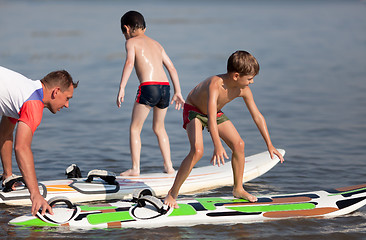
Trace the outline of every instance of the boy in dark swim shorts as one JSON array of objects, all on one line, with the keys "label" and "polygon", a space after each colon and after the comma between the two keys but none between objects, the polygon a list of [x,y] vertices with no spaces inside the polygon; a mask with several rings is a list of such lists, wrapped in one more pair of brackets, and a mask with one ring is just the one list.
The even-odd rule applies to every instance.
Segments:
[{"label": "boy in dark swim shorts", "polygon": [[140,134],[144,123],[152,107],[154,112],[153,121],[153,130],[157,137],[160,148],[164,161],[164,168],[166,173],[170,174],[175,172],[171,160],[169,139],[164,126],[164,121],[170,99],[170,88],[169,81],[164,70],[164,66],[168,71],[174,87],[174,96],[172,97],[171,104],[175,101],[175,107],[178,111],[183,106],[184,100],[182,96],[177,72],[173,64],[161,45],[156,41],[150,38],[145,35],[146,26],[144,18],[140,13],[133,11],[129,11],[121,17],[121,28],[126,40],[125,46],[126,50],[126,58],[122,74],[117,100],[117,106],[120,107],[124,99],[126,85],[134,66],[140,83],[133,109],[130,130],[130,145],[132,164],[132,168],[120,174],[123,176],[138,176],[140,173],[140,163],[141,141]]},{"label": "boy in dark swim shorts", "polygon": [[151,107],[155,107],[155,106],[161,109],[167,108],[169,106],[170,98],[170,87],[169,82],[153,82],[147,81],[149,82],[145,82],[141,83],[138,89],[136,97],[136,102],[142,104],[147,105]]},{"label": "boy in dark swim shorts", "polygon": [[203,138],[202,133],[203,127],[207,126],[211,136],[214,146],[214,152],[210,162],[219,165],[224,163],[224,158],[228,159],[226,152],[221,143],[221,139],[229,146],[232,151],[232,165],[234,182],[233,191],[234,197],[246,199],[253,203],[258,199],[244,190],[243,185],[243,178],[245,158],[244,153],[244,143],[232,122],[220,111],[226,104],[238,97],[242,97],[254,121],[263,137],[272,159],[275,153],[283,163],[284,159],[272,144],[270,138],[265,120],[263,116],[259,111],[254,101],[252,93],[249,86],[259,71],[259,65],[256,59],[252,55],[245,51],[237,51],[230,56],[227,63],[227,73],[213,76],[200,83],[188,94],[184,108],[183,116],[184,122],[183,127],[186,129],[191,148],[189,153],[181,164],[172,187],[166,197],[164,203],[171,207],[178,208],[177,199],[180,188],[196,163],[203,157]]}]

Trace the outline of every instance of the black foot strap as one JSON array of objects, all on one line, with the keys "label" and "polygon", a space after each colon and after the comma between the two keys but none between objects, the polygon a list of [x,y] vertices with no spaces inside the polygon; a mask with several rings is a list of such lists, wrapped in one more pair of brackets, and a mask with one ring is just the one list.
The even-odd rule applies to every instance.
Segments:
[{"label": "black foot strap", "polygon": [[22,176],[18,176],[14,174],[13,175],[5,179],[2,184],[3,189],[1,190],[4,192],[9,192],[14,190],[12,188],[15,183],[20,182],[24,183],[25,184],[24,180]]}]

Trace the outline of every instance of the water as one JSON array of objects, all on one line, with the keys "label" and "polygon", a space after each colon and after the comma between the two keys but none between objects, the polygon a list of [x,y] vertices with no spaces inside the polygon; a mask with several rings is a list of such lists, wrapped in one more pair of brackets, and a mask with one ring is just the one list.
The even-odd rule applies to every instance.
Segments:
[{"label": "water", "polygon": [[[143,13],[147,22],[147,35],[157,40],[162,44],[178,70],[184,97],[200,81],[211,75],[224,72],[228,56],[237,49],[250,51],[259,61],[261,69],[252,87],[256,103],[266,119],[274,146],[286,149],[285,164],[277,166],[265,175],[245,185],[247,190],[255,194],[291,193],[360,184],[365,182],[366,130],[366,81],[366,5],[364,1],[184,1],[89,1],[17,1],[1,0],[0,5],[0,65],[16,70],[33,79],[40,79],[48,72],[58,69],[67,69],[80,83],[68,108],[54,116],[45,109],[43,121],[34,137],[32,147],[35,158],[38,180],[62,179],[66,167],[72,163],[78,164],[84,175],[91,169],[99,168],[119,172],[131,167],[127,135],[132,107],[138,83],[134,73],[128,83],[126,100],[121,109],[116,108],[115,101],[125,55],[124,40],[119,27],[119,19],[124,12],[134,9]],[[46,230],[8,227],[7,222],[17,216],[29,213],[30,207],[16,207],[0,206],[0,236],[7,238],[43,238],[176,239],[315,239],[323,237],[335,239],[361,239],[366,237],[365,207],[352,214],[332,219],[301,219],[249,224],[221,225],[203,225],[183,228],[98,230],[75,232],[66,229]],[[224,111],[231,119],[246,143],[246,154],[250,155],[266,150],[264,143],[241,99],[237,99],[225,107]],[[166,128],[170,138],[173,164],[177,168],[189,149],[185,131],[181,127],[181,113],[170,107],[166,119]],[[141,158],[142,172],[162,172],[162,159],[151,126],[151,114],[145,123],[142,133],[143,145]],[[213,149],[209,135],[205,133],[205,156],[197,165],[207,165]],[[230,195],[231,187],[224,187],[198,196]]]}]

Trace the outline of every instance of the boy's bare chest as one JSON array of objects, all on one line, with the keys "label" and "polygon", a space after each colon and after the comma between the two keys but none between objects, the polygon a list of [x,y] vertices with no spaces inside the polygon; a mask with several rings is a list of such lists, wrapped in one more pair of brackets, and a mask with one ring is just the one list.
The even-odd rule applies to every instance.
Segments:
[{"label": "boy's bare chest", "polygon": [[241,96],[241,89],[237,88],[233,89],[229,89],[222,88],[219,92],[218,101],[219,103],[223,103],[223,104],[227,103],[240,96]]}]

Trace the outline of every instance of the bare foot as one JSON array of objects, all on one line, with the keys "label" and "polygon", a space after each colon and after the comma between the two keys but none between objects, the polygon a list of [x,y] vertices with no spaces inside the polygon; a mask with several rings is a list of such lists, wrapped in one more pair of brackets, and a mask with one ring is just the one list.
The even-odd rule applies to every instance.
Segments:
[{"label": "bare foot", "polygon": [[140,171],[132,169],[130,169],[126,171],[121,173],[120,176],[138,176],[140,175]]},{"label": "bare foot", "polygon": [[237,198],[240,198],[248,200],[251,202],[256,202],[258,201],[257,197],[254,197],[256,196],[250,194],[246,191],[243,189],[239,191],[237,191],[233,190],[233,196]]},{"label": "bare foot", "polygon": [[175,208],[179,208],[178,204],[177,204],[176,200],[170,193],[170,191],[167,196],[166,196],[164,200],[164,204],[170,207]]},{"label": "bare foot", "polygon": [[175,169],[172,167],[164,167],[166,173],[169,174],[174,174],[175,173]]}]

